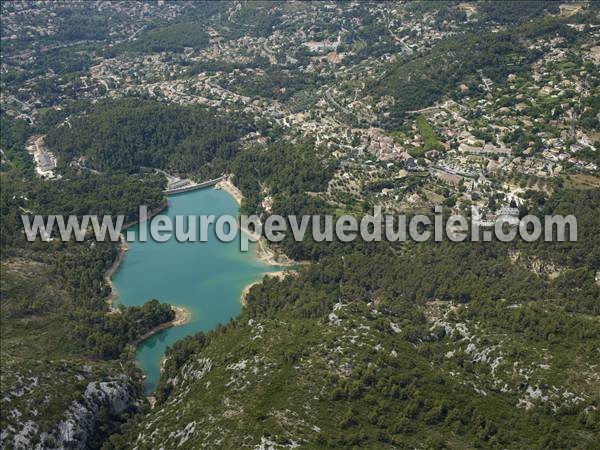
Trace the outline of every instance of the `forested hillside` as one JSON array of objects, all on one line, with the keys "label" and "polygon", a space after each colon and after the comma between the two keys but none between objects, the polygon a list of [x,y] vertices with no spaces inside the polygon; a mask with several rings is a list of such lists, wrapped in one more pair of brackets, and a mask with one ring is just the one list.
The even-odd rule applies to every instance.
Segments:
[{"label": "forested hillside", "polygon": [[205,108],[198,106],[181,106],[134,99],[98,103],[86,114],[72,120],[73,127],[58,127],[49,133],[46,141],[49,147],[56,150],[65,164],[82,156],[86,159],[86,164],[101,171],[114,170],[138,171],[142,166],[166,169],[183,173],[213,173],[221,169],[224,161],[232,158],[236,151],[236,141],[244,134],[253,130],[241,116],[233,117],[216,116]]},{"label": "forested hillside", "polygon": [[[83,442],[89,448],[99,448],[104,437],[114,431],[117,424],[137,409],[141,394],[139,369],[134,365],[128,345],[153,328],[174,318],[171,306],[152,300],[140,307],[111,309],[107,301],[112,292],[103,277],[118,255],[118,243],[86,241],[80,243],[59,241],[28,243],[23,232],[20,214],[123,214],[130,220],[137,216],[138,204],[147,204],[151,211],[162,208],[164,200],[162,190],[164,178],[154,175],[133,179],[126,174],[96,175],[86,172],[66,172],[64,179],[49,183],[32,178],[24,178],[12,171],[1,174],[1,288],[0,292],[2,348],[0,357],[2,365],[1,387],[3,398],[1,422],[3,444],[15,440],[31,445],[43,444],[44,448],[65,448]],[[70,426],[75,436],[63,431]]]},{"label": "forested hillside", "polygon": [[[463,448],[467,447],[536,448],[594,448],[600,420],[598,390],[587,379],[597,379],[594,368],[599,362],[596,345],[600,336],[597,305],[600,299],[593,269],[581,258],[587,253],[572,247],[561,252],[570,262],[555,279],[535,272],[527,265],[527,258],[511,259],[516,248],[502,243],[445,243],[394,249],[383,243],[335,258],[327,258],[281,281],[267,279],[251,290],[242,316],[216,331],[187,338],[171,348],[158,392],[159,404],[149,415],[128,425],[122,437],[113,436],[107,448],[125,448],[130,441],[140,448],[175,447],[184,435],[187,448],[198,448],[296,444],[312,448],[414,448]],[[596,226],[599,192],[571,192],[556,198],[556,204],[571,203],[568,212],[589,211],[580,221],[581,244],[594,253],[600,246]],[[531,246],[521,249],[529,257],[543,257]]]},{"label": "forested hillside", "polygon": [[[0,73],[0,447],[15,450],[273,449],[598,449],[600,429],[600,2],[482,1],[349,2],[205,1],[116,2],[63,0],[59,2],[0,2],[2,65]],[[145,348],[162,371],[157,389],[147,398],[137,345],[154,331],[179,323],[168,299],[153,294],[133,308],[115,305],[109,278],[126,250],[123,243],[95,241],[89,232],[82,242],[27,242],[20,215],[124,215],[126,223],[135,223],[140,204],[155,214],[169,203],[165,193],[227,174],[220,187],[240,201],[241,214],[364,216],[376,207],[396,215],[432,214],[442,204],[444,219],[453,213],[488,226],[498,218],[553,215],[575,215],[578,241],[387,242],[316,242],[309,229],[300,243],[290,233],[279,243],[260,242],[250,271],[232,269],[230,252],[223,263],[208,259],[222,277],[218,281],[176,254],[170,269],[192,272],[183,284],[204,301],[185,326],[156,336]],[[261,282],[241,288],[266,260],[275,264]],[[175,283],[159,269],[157,277],[169,289]],[[183,336],[162,355],[160,343]],[[223,317],[210,308],[225,306]],[[192,192],[217,197],[226,193]]]},{"label": "forested hillside", "polygon": [[178,52],[183,52],[186,47],[193,48],[205,46],[208,42],[208,36],[201,24],[185,23],[181,23],[168,26],[156,28],[147,31],[143,31],[140,36],[134,43],[126,44],[119,48],[119,51],[141,52],[161,52],[165,51]]}]

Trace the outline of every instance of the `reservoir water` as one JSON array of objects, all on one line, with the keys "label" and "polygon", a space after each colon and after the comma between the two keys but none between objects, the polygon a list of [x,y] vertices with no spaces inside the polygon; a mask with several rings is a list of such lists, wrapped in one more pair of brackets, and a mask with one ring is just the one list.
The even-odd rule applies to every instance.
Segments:
[{"label": "reservoir water", "polygon": [[[207,242],[178,242],[174,237],[167,242],[159,243],[149,238],[145,243],[137,241],[139,227],[135,226],[136,241],[128,243],[129,249],[119,268],[112,279],[118,294],[118,302],[127,306],[140,305],[152,298],[187,308],[192,314],[190,321],[185,325],[169,328],[150,337],[139,346],[137,353],[138,363],[147,376],[145,386],[147,394],[153,391],[160,376],[160,364],[166,347],[188,335],[216,328],[218,323],[224,324],[239,314],[241,308],[240,297],[243,288],[251,282],[259,280],[265,272],[276,269],[257,261],[253,247],[247,252],[240,252],[238,239],[228,243],[220,242],[211,232]],[[238,211],[238,204],[224,191],[208,188],[175,195],[169,197],[169,206],[162,214],[169,216],[173,222],[175,215],[231,215],[235,217]]]}]

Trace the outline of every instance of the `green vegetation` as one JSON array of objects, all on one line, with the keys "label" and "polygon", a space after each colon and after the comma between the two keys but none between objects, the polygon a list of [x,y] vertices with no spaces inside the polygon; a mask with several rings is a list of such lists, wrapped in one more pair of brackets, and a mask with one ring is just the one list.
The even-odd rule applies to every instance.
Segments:
[{"label": "green vegetation", "polygon": [[[240,153],[231,164],[231,169],[235,176],[235,183],[244,193],[245,199],[242,208],[242,212],[252,214],[260,210],[260,201],[266,196],[261,190],[261,186],[267,186],[270,194],[276,199],[298,195],[302,198],[304,192],[319,192],[325,188],[334,171],[335,164],[319,156],[313,142],[307,141],[296,145],[283,141],[279,141],[262,150],[251,148]],[[292,200],[286,204],[295,205]]]},{"label": "green vegetation", "polygon": [[219,174],[225,160],[231,159],[237,150],[236,142],[243,134],[252,130],[241,117],[217,117],[206,108],[198,106],[182,106],[143,100],[127,99],[99,102],[87,115],[72,119],[73,127],[57,127],[49,133],[46,140],[47,145],[60,156],[65,164],[81,156],[87,157],[89,166],[101,171],[114,170],[139,171],[140,167],[160,168],[180,173],[209,174]]},{"label": "green vegetation", "polygon": [[[0,277],[1,447],[52,448],[130,449],[265,448],[371,449],[410,448],[595,449],[600,434],[599,353],[600,192],[598,134],[600,105],[596,72],[598,2],[560,4],[556,2],[285,2],[48,2],[2,2],[2,119],[0,125]],[[153,300],[132,308],[111,306],[107,272],[121,253],[115,242],[26,242],[20,214],[121,214],[133,222],[140,203],[156,212],[165,206],[165,177],[154,168],[200,180],[228,173],[244,195],[241,213],[295,215],[364,214],[376,204],[393,211],[429,214],[435,202],[464,211],[477,204],[487,216],[508,203],[523,215],[575,214],[578,224],[578,242],[466,242],[388,243],[295,241],[290,234],[271,249],[300,262],[282,279],[267,278],[250,289],[241,315],[213,330],[187,337],[168,349],[153,409],[145,406],[133,345],[175,317],[170,305]],[[38,135],[58,158],[60,179],[40,180],[24,144]],[[489,143],[503,148],[477,154],[458,151],[462,142],[472,146]],[[453,148],[429,167],[424,154],[447,147]],[[125,407],[117,411],[105,396],[108,391]],[[430,114],[420,110],[444,103],[443,109]],[[416,133],[423,145],[409,150]],[[420,161],[402,161],[406,150]]]},{"label": "green vegetation", "polygon": [[505,24],[511,24],[522,23],[540,17],[546,13],[555,14],[559,12],[558,2],[543,2],[527,0],[522,0],[518,1],[482,1],[477,4],[478,10],[485,21],[490,21]]},{"label": "green vegetation", "polygon": [[542,19],[534,23],[530,23],[495,33],[478,32],[466,33],[440,41],[426,54],[402,58],[391,66],[390,70],[372,85],[372,91],[380,95],[389,95],[395,98],[395,105],[390,118],[385,124],[388,129],[397,128],[408,111],[421,109],[438,101],[446,94],[455,92],[460,83],[477,90],[482,78],[478,71],[496,83],[504,83],[509,73],[518,73],[526,69],[539,56],[537,52],[526,48],[521,39],[557,34],[569,40],[574,40],[578,33],[557,19]]},{"label": "green vegetation", "polygon": [[434,150],[443,150],[443,147],[440,143],[439,139],[435,134],[429,123],[427,122],[426,118],[421,115],[416,118],[416,124],[419,132],[424,142],[424,147],[425,151]]},{"label": "green vegetation", "polygon": [[[85,214],[124,214],[128,222],[136,219],[138,205],[147,203],[151,211],[163,206],[162,177],[151,175],[137,181],[126,175],[99,176],[87,173],[70,180],[65,179],[47,183],[37,180],[23,181],[7,176],[2,176],[2,212],[3,296],[3,326],[14,326],[10,319],[26,320],[30,317],[51,321],[58,317],[67,336],[59,341],[76,353],[109,359],[118,357],[127,343],[137,338],[159,323],[172,319],[169,306],[160,306],[156,302],[148,303],[141,311],[125,309],[119,314],[107,315],[108,307],[106,300],[111,291],[104,280],[104,275],[117,256],[116,243],[84,241],[79,243],[55,241],[28,243],[24,235],[20,215],[26,211],[30,214],[74,214],[78,216]],[[38,285],[52,279],[48,299]],[[90,340],[89,335],[103,335]]]},{"label": "green vegetation", "polygon": [[422,147],[410,149],[409,152],[413,157],[418,158],[424,156],[428,151],[435,150],[439,151],[444,150],[444,146],[440,142],[438,138],[435,134],[432,128],[425,117],[421,115],[419,115],[416,120],[417,129],[423,141],[423,145]]},{"label": "green vegetation", "polygon": [[[154,299],[139,307],[121,307],[116,313],[112,313],[106,319],[104,314],[95,316],[83,315],[78,321],[77,337],[84,341],[91,350],[93,354],[104,359],[118,358],[128,343],[134,342],[159,325],[172,321],[175,317],[175,313],[169,304],[161,304]],[[87,325],[90,331],[86,330]]]},{"label": "green vegetation", "polygon": [[142,32],[134,42],[123,45],[119,50],[141,53],[170,52],[183,52],[186,47],[198,49],[208,45],[209,39],[204,27],[200,24],[192,23],[179,23]]},{"label": "green vegetation", "polygon": [[[600,337],[594,272],[578,248],[564,249],[562,255],[569,259],[569,268],[556,280],[538,275],[519,262],[510,262],[511,248],[502,243],[431,244],[393,250],[386,244],[347,251],[343,258],[326,258],[281,281],[268,278],[251,289],[243,315],[215,331],[186,338],[170,349],[158,392],[159,403],[149,415],[127,425],[122,436],[113,436],[106,448],[124,448],[133,442],[141,449],[177,443],[169,433],[194,420],[201,431],[208,427],[212,434],[195,433],[187,443],[190,449],[202,443],[224,448],[259,443],[264,436],[277,443],[296,442],[309,448],[380,448],[427,445],[438,448],[558,448],[575,445],[581,448],[593,448],[600,418],[594,408],[600,401],[597,390],[586,382],[599,358],[594,349]],[[570,203],[569,212],[589,210],[595,194],[567,193],[555,198],[557,212]],[[582,246],[600,248],[594,229],[598,202],[581,221]],[[584,401],[566,401],[563,392],[579,392]],[[153,435],[137,438],[147,423],[154,423]],[[536,247],[523,246],[522,251],[530,256],[541,255]],[[527,380],[513,371],[514,366],[527,370]],[[548,401],[528,395],[539,388]]]},{"label": "green vegetation", "polygon": [[16,172],[24,172],[31,168],[31,161],[24,149],[25,143],[31,131],[26,121],[17,119],[7,118],[3,118],[0,122],[0,145],[3,150],[3,157],[0,163],[0,171],[13,170]]},{"label": "green vegetation", "polygon": [[575,189],[596,189],[600,188],[600,177],[595,176],[591,175],[581,174],[574,175],[569,175],[565,177],[564,183],[566,188]]},{"label": "green vegetation", "polygon": [[[137,308],[121,308],[111,313],[106,299],[111,292],[103,277],[117,256],[116,244],[109,242],[45,242],[27,243],[22,230],[20,214],[123,214],[133,220],[139,204],[148,204],[151,211],[160,208],[164,201],[162,191],[164,180],[163,176],[149,175],[132,177],[125,174],[95,175],[85,172],[66,171],[63,179],[46,182],[29,176],[24,178],[14,166],[0,176],[1,227],[0,300],[0,330],[2,342],[0,357],[2,367],[1,390],[4,399],[0,421],[1,427],[11,435],[19,431],[27,421],[37,424],[32,433],[52,432],[74,402],[81,402],[87,386],[98,382],[113,383],[131,394],[124,412],[135,410],[134,400],[141,396],[141,375],[127,346],[158,325],[173,319],[174,313],[170,306],[153,300]],[[98,448],[104,437],[113,432],[126,415],[116,415],[102,400],[102,405],[95,404],[88,406],[97,414],[90,424],[91,440],[89,448]]]},{"label": "green vegetation", "polygon": [[252,97],[257,96],[268,98],[273,98],[282,101],[287,100],[294,95],[302,91],[312,89],[326,81],[317,76],[312,74],[294,73],[294,71],[287,70],[283,71],[277,67],[263,66],[262,72],[255,75],[246,75],[236,78],[233,83],[227,87],[243,95]]},{"label": "green vegetation", "polygon": [[[125,223],[137,220],[138,206],[145,203],[152,211],[161,208],[164,203],[164,196],[162,192],[165,182],[163,175],[148,174],[135,178],[123,173],[115,173],[101,176],[86,172],[70,170],[65,173],[65,178],[48,183],[38,179],[29,179],[23,180],[11,174],[3,174],[0,180],[2,187],[0,197],[2,202],[1,241],[4,255],[8,255],[16,248],[32,247],[27,242],[22,232],[21,214],[74,214],[80,216],[86,214],[102,215],[107,214],[117,215],[121,214],[125,216]],[[40,248],[48,248],[48,244],[40,243]],[[53,248],[60,244],[51,244]]]}]

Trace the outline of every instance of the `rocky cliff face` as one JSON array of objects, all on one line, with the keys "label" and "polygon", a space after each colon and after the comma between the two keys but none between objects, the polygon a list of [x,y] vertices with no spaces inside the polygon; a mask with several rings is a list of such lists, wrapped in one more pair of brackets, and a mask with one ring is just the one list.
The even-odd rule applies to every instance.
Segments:
[{"label": "rocky cliff face", "polygon": [[[582,335],[580,341],[569,340],[568,335],[552,341],[509,329],[499,319],[484,317],[474,301],[468,305],[436,300],[415,306],[398,300],[370,302],[337,302],[315,319],[292,314],[293,305],[278,313],[269,312],[248,320],[244,312],[238,321],[200,345],[185,360],[173,353],[165,366],[161,388],[167,393],[148,414],[133,423],[123,441],[135,450],[252,448],[257,449],[314,448],[428,448],[453,429],[451,448],[521,448],[546,447],[560,448],[562,444],[537,445],[550,428],[561,425],[565,438],[591,449],[597,430],[598,378],[591,355],[596,342]],[[493,311],[526,314],[534,305],[498,302]],[[550,323],[552,312],[535,311],[541,323]],[[311,301],[307,293],[297,302],[301,309]],[[287,291],[279,286],[276,295],[286,297]],[[593,327],[592,318],[581,322]],[[569,377],[564,376],[564,366],[569,367]],[[192,348],[189,340],[183,352]],[[182,364],[175,368],[177,358]]]},{"label": "rocky cliff face", "polygon": [[[141,399],[140,394],[133,380],[124,374],[113,374],[102,379],[89,381],[81,393],[69,403],[61,418],[53,424],[43,423],[34,416],[25,421],[17,421],[20,426],[10,424],[2,430],[0,441],[3,448],[47,450],[68,448],[77,449],[89,448],[90,444],[98,430],[99,426],[108,420],[117,419],[125,413],[136,409]],[[10,411],[9,415],[20,417],[19,407],[15,405]],[[47,393],[41,403],[47,403],[51,399]],[[85,376],[79,375],[78,381],[87,381]],[[2,400],[8,402],[8,396]],[[50,393],[55,390],[49,389]]]},{"label": "rocky cliff face", "polygon": [[68,445],[72,448],[85,449],[89,438],[94,432],[99,423],[98,411],[105,411],[112,416],[118,416],[135,407],[137,399],[135,390],[130,379],[123,375],[108,381],[89,383],[81,399],[73,402],[67,413],[67,418],[57,424],[55,430],[42,438],[50,441],[54,440],[56,448],[62,448]]}]

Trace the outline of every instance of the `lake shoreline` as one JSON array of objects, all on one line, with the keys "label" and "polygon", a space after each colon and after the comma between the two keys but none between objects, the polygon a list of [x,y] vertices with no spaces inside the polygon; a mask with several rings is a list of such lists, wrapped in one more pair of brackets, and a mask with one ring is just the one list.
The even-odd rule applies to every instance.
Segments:
[{"label": "lake shoreline", "polygon": [[[118,298],[118,291],[112,279],[114,275],[118,270],[122,263],[129,248],[127,241],[123,233],[126,229],[139,223],[139,221],[132,221],[123,226],[119,239],[118,253],[110,268],[106,272],[104,278],[110,289],[110,293],[107,299],[111,313],[116,311],[115,303]],[[269,246],[263,235],[256,243],[254,255],[257,261],[269,266],[288,267],[304,264],[304,262],[295,261],[286,256],[275,251]],[[213,189],[221,190],[229,194],[237,204],[240,207],[244,197],[241,191],[228,177],[216,184]],[[158,328],[143,339],[136,340],[136,346],[144,340],[161,330],[174,326],[178,326],[187,323],[192,313],[187,309],[186,316],[188,320],[181,321],[177,317],[162,328]],[[240,303],[246,307],[246,297],[251,287],[262,282],[262,279],[245,285],[240,295]],[[147,216],[148,221],[168,208],[169,204],[167,199],[162,206]],[[264,276],[271,276],[281,278],[285,277],[290,271],[281,270],[274,272],[265,272]],[[241,232],[251,234],[249,230],[240,227]],[[174,307],[177,314],[177,309],[185,309],[181,307]]]},{"label": "lake shoreline", "polygon": [[219,181],[213,188],[222,190],[227,193],[235,200],[239,207],[243,201],[244,197],[242,193],[239,188],[232,183],[229,178]]},{"label": "lake shoreline", "polygon": [[[112,279],[114,275],[120,267],[129,248],[128,243],[123,233],[126,229],[139,223],[139,221],[134,221],[123,226],[122,231],[119,237],[119,243],[117,256],[105,274],[104,278],[110,289],[110,293],[107,299],[109,306],[109,313],[119,312],[115,305],[118,298],[118,291]],[[172,327],[184,325],[190,321],[192,315],[190,310],[184,307],[171,305],[171,307],[175,312],[175,316],[173,320],[160,324],[153,328],[130,344],[136,348],[148,338],[161,331]],[[162,206],[155,211],[148,215],[147,221],[164,211],[169,205],[167,199]]]},{"label": "lake shoreline", "polygon": [[130,344],[135,348],[136,348],[147,339],[161,331],[165,330],[172,327],[184,325],[190,321],[192,314],[190,310],[184,307],[180,306],[175,306],[171,305],[171,307],[175,312],[175,317],[171,321],[160,324],[150,330],[135,340]]},{"label": "lake shoreline", "polygon": [[[273,250],[268,244],[263,235],[256,242],[255,252],[254,255],[257,261],[269,266],[286,267],[297,266],[304,263],[294,261],[288,257]],[[262,279],[247,284],[242,290],[240,294],[240,303],[243,307],[247,307],[247,296],[251,288],[256,285],[262,283],[264,276],[282,279],[286,276],[295,272],[290,270],[282,270],[273,272],[265,272]],[[220,189],[229,194],[240,207],[244,197],[239,188],[232,183],[228,177],[215,185],[215,189]],[[241,232],[250,235],[253,234],[247,229],[240,227]]]},{"label": "lake shoreline", "polygon": [[[301,263],[293,260],[283,254],[277,252],[270,247],[269,246],[264,236],[261,236],[256,243],[256,251],[255,256],[258,261],[271,266],[295,266],[303,263]],[[215,185],[215,189],[220,189],[229,194],[236,202],[240,207],[244,197],[239,188],[232,183],[228,177]],[[253,234],[250,231],[240,226],[240,231],[249,235]]]},{"label": "lake shoreline", "polygon": [[[282,258],[269,248],[268,243],[264,237],[257,242],[257,246],[252,246],[250,258],[255,261],[252,265],[256,268],[256,262],[263,266],[257,270],[261,278],[245,286],[237,287],[230,295],[236,295],[232,299],[236,305],[229,318],[238,316],[241,312],[247,295],[252,286],[261,282],[265,276],[275,276],[281,278],[292,272],[293,267],[288,268],[284,266],[296,266],[300,264]],[[158,325],[132,342],[131,347],[136,353],[136,363],[142,370],[144,374],[146,394],[151,394],[157,382],[153,360],[141,360],[140,352],[142,348],[145,356],[147,342],[153,343],[157,336],[166,335],[168,329],[196,321],[197,317],[193,306],[189,309],[178,306],[174,307],[176,314],[174,320]],[[132,250],[126,240],[125,230],[120,237],[120,241],[118,245],[118,254],[106,274],[106,280],[111,289],[108,300],[113,312],[118,311],[117,306],[119,297],[125,295],[125,291],[119,293],[119,286],[113,282],[113,278],[121,282],[120,276],[115,277],[124,262],[126,257],[126,252]],[[213,187],[213,191],[221,189],[226,192],[229,196],[216,195],[227,208],[227,214],[239,214],[239,207],[243,199],[243,195],[232,182],[226,179]],[[169,201],[161,208],[149,215],[148,219],[179,203],[169,197]],[[151,289],[143,295],[149,298],[156,297],[155,290]],[[222,270],[236,272],[236,266],[226,266]],[[163,351],[158,371],[160,371],[164,363],[165,356]],[[231,203],[227,196],[234,199],[235,204]],[[210,199],[216,194],[207,193]],[[174,331],[178,337],[182,332]],[[170,214],[174,211],[169,210],[164,214]],[[148,355],[155,353],[152,349]],[[190,192],[181,195],[192,195]],[[240,230],[245,233],[249,230]],[[174,303],[178,303],[174,297]],[[136,225],[133,223],[126,226]],[[184,300],[183,304],[187,306]]]},{"label": "lake shoreline", "polygon": [[[139,223],[139,221],[133,221],[123,225],[119,238],[119,246],[117,256],[109,268],[105,273],[104,278],[105,282],[110,286],[110,293],[107,298],[107,302],[109,306],[110,311],[113,312],[116,310],[115,303],[118,298],[118,292],[112,278],[119,268],[125,256],[125,254],[129,249],[127,241],[123,233],[126,229]],[[169,204],[167,199],[162,206],[148,216],[147,221],[167,209]]]},{"label": "lake shoreline", "polygon": [[118,297],[118,292],[112,280],[113,275],[114,275],[120,266],[129,248],[126,240],[121,233],[119,239],[118,253],[110,268],[106,272],[104,278],[110,289],[110,293],[107,299],[107,302],[111,311],[116,311],[115,304]]},{"label": "lake shoreline", "polygon": [[239,300],[242,306],[247,307],[247,297],[252,287],[259,284],[263,282],[264,277],[276,278],[280,280],[284,279],[287,276],[291,275],[296,272],[292,270],[280,270],[282,271],[270,272],[265,272],[262,279],[250,283],[244,287],[240,295],[240,299]]}]

